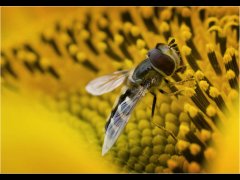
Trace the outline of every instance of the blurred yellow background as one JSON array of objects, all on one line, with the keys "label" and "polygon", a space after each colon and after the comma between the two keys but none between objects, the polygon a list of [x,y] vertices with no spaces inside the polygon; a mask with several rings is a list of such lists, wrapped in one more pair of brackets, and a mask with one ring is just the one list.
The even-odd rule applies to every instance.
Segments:
[{"label": "blurred yellow background", "polygon": [[[85,141],[83,136],[79,134],[79,130],[73,130],[72,126],[79,126],[76,119],[71,119],[68,115],[50,111],[31,96],[28,91],[25,95],[16,93],[2,86],[1,91],[1,167],[1,172],[4,173],[105,173],[118,172],[112,164],[108,164],[104,158],[102,158],[100,153],[96,153],[95,146],[91,146],[83,144]],[[57,20],[61,20],[61,18],[67,17],[69,13],[81,12],[80,8],[62,7],[1,7],[1,46],[5,48],[14,44],[19,44],[27,40],[34,40],[39,32]],[[72,121],[73,125],[69,125]]]},{"label": "blurred yellow background", "polygon": [[1,19],[2,43],[4,44],[8,42],[12,39],[16,42],[24,40],[35,37],[37,32],[39,32],[57,20],[59,20],[62,18],[67,17],[69,13],[71,14],[75,12],[79,11],[80,7],[25,7],[1,7]]}]

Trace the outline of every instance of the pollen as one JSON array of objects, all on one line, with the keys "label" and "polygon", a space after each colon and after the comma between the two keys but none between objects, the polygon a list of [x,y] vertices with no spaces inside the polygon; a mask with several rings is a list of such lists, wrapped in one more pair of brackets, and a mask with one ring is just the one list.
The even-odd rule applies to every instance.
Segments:
[{"label": "pollen", "polygon": [[114,41],[118,44],[122,44],[124,40],[123,36],[122,36],[118,34],[117,33],[114,37]]},{"label": "pollen", "polygon": [[133,64],[131,60],[127,59],[124,60],[124,65],[125,69],[131,69],[133,66]]},{"label": "pollen", "polygon": [[33,53],[29,52],[28,52],[24,55],[27,57],[25,57],[28,62],[32,62],[36,61],[37,57],[37,55]]},{"label": "pollen", "polygon": [[63,33],[60,34],[60,39],[62,42],[67,44],[68,43],[71,41],[69,36],[67,34]]},{"label": "pollen", "polygon": [[105,32],[101,31],[97,33],[97,39],[100,41],[102,41],[106,39],[107,38],[107,34]]},{"label": "pollen", "polygon": [[136,37],[137,36],[140,34],[140,31],[138,27],[134,26],[133,27],[132,25],[131,30],[132,35]]},{"label": "pollen", "polygon": [[17,52],[17,58],[23,60],[26,56],[26,52],[22,50],[21,50]]},{"label": "pollen", "polygon": [[185,103],[184,106],[184,112],[188,112],[189,108],[191,108],[191,105],[189,103]]},{"label": "pollen", "polygon": [[75,44],[71,44],[69,47],[69,51],[71,55],[75,55],[78,51],[79,50],[77,45]]},{"label": "pollen", "polygon": [[232,47],[229,48],[225,51],[228,52],[230,56],[234,56],[236,52],[236,50]]},{"label": "pollen", "polygon": [[192,118],[196,116],[198,112],[198,111],[195,107],[191,106],[190,105],[188,112],[189,110],[189,113]]},{"label": "pollen", "polygon": [[174,169],[178,166],[177,162],[171,159],[170,158],[167,162],[167,164],[170,169]]},{"label": "pollen", "polygon": [[219,96],[220,93],[218,89],[214,87],[210,87],[210,91],[209,89],[210,96],[214,97],[214,98]]},{"label": "pollen", "polygon": [[86,58],[86,54],[83,52],[78,52],[76,56],[78,61],[81,62],[83,62]]},{"label": "pollen", "polygon": [[160,26],[160,31],[163,32],[169,31],[170,27],[169,27],[168,23],[164,22],[162,22]]},{"label": "pollen", "polygon": [[177,146],[178,150],[181,152],[185,150],[187,147],[188,149],[189,143],[183,140],[179,140],[181,141],[178,141]]},{"label": "pollen", "polygon": [[181,32],[189,31],[188,32],[190,31],[189,25],[188,27],[186,24],[182,24],[180,27]]},{"label": "pollen", "polygon": [[193,145],[192,143],[189,147],[191,154],[196,155],[200,152],[201,148],[198,144],[193,143]]},{"label": "pollen", "polygon": [[225,54],[223,58],[223,60],[225,64],[229,63],[232,59],[230,55],[229,54]]},{"label": "pollen", "polygon": [[108,22],[106,18],[102,17],[99,19],[99,25],[103,28],[107,26],[108,24]]},{"label": "pollen", "polygon": [[187,132],[188,133],[190,130],[189,126],[185,124],[182,123],[180,126],[179,131],[180,129],[180,132],[184,134],[185,136]]},{"label": "pollen", "polygon": [[213,161],[216,157],[216,153],[214,149],[213,148],[209,148],[204,151],[204,155],[208,161]]},{"label": "pollen", "polygon": [[50,66],[51,64],[50,60],[46,58],[42,58],[40,62],[43,67],[46,68]]},{"label": "pollen", "polygon": [[169,20],[171,18],[172,14],[170,9],[166,9],[162,11],[161,14],[161,18],[164,20]]},{"label": "pollen", "polygon": [[202,129],[204,130],[201,130],[200,136],[203,142],[205,142],[211,138],[211,132],[207,131],[209,130]]},{"label": "pollen", "polygon": [[187,87],[185,87],[183,93],[184,95],[190,97],[194,96],[196,92],[195,93],[194,89]]},{"label": "pollen", "polygon": [[182,50],[183,54],[188,55],[192,54],[191,53],[191,48],[187,47],[189,46],[184,45],[182,48]]},{"label": "pollen", "polygon": [[152,16],[153,12],[151,7],[142,7],[141,10],[142,14],[144,18],[150,18]]},{"label": "pollen", "polygon": [[131,29],[133,25],[131,24],[133,23],[127,22],[123,24],[123,27],[125,32],[129,32]]},{"label": "pollen", "polygon": [[140,51],[140,54],[144,56],[146,56],[148,51],[144,48],[143,47]]},{"label": "pollen", "polygon": [[44,31],[43,32],[43,33],[46,39],[51,39],[54,35],[55,34],[53,28],[48,28]]},{"label": "pollen", "polygon": [[[189,31],[184,31],[183,30],[182,35],[185,40],[189,40],[192,36],[191,32]],[[187,53],[185,54],[189,54],[191,53]],[[189,51],[188,49],[187,52]]]},{"label": "pollen", "polygon": [[239,95],[237,91],[233,89],[231,89],[230,93],[229,91],[228,97],[231,101],[236,100],[238,99],[238,95]]},{"label": "pollen", "polygon": [[199,82],[199,85],[201,88],[202,89],[205,91],[207,91],[207,90],[209,86],[210,85],[206,82],[208,81],[202,80]]},{"label": "pollen", "polygon": [[194,75],[197,80],[200,81],[204,78],[204,75],[202,71],[198,70]]},{"label": "pollen", "polygon": [[137,42],[137,47],[140,49],[144,48],[146,44],[142,39],[138,39]]},{"label": "pollen", "polygon": [[213,52],[214,51],[214,47],[212,43],[211,45],[210,43],[206,45],[207,47],[208,52]]},{"label": "pollen", "polygon": [[80,36],[83,40],[84,40],[88,39],[90,36],[89,32],[88,31],[83,29],[82,31],[81,29]]},{"label": "pollen", "polygon": [[99,50],[104,51],[108,48],[107,47],[106,43],[102,42],[100,42],[96,45],[98,46]]},{"label": "pollen", "polygon": [[195,162],[191,162],[188,167],[188,171],[191,173],[199,173],[201,169],[200,168],[199,164]]},{"label": "pollen", "polygon": [[230,70],[227,71],[226,76],[228,80],[233,79],[234,79],[236,75],[235,75],[234,71],[230,69]]},{"label": "pollen", "polygon": [[208,106],[206,112],[207,110],[207,115],[211,117],[215,116],[216,112],[216,108],[211,105]]},{"label": "pollen", "polygon": [[188,17],[191,16],[191,10],[188,8],[183,8],[182,13],[183,18],[184,17]]}]

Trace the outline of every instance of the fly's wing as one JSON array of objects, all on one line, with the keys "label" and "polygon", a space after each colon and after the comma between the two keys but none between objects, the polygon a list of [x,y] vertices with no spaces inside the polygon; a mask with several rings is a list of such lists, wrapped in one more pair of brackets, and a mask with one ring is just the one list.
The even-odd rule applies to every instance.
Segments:
[{"label": "fly's wing", "polygon": [[109,92],[113,90],[119,86],[125,81],[126,77],[128,77],[130,71],[126,70],[122,71],[117,71],[113,73],[108,75],[102,76],[91,81],[87,84],[86,89],[90,94],[95,95],[101,95],[105,93]]},{"label": "fly's wing", "polygon": [[121,104],[119,104],[116,112],[111,119],[107,129],[106,132],[103,146],[102,151],[102,155],[106,154],[109,150],[114,144],[119,136],[123,130],[128,121],[133,110],[139,100],[145,95],[147,88],[148,87],[143,87],[141,86],[134,90],[134,95],[127,97],[126,98]]}]

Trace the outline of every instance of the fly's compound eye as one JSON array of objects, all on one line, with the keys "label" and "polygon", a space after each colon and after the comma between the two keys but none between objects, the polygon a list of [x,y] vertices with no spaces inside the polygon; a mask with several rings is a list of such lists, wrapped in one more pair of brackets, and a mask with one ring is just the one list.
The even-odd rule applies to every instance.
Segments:
[{"label": "fly's compound eye", "polygon": [[154,69],[161,73],[162,74],[167,75],[165,76],[170,76],[175,70],[175,63],[173,59],[169,56],[160,52],[158,49],[154,49],[149,52],[149,57],[150,61],[152,64]]}]

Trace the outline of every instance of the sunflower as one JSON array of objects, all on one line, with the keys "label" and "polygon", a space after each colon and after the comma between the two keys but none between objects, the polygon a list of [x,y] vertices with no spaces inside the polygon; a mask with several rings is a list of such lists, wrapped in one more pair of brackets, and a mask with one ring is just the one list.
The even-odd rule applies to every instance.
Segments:
[{"label": "sunflower", "polygon": [[[235,7],[60,7],[18,7],[2,7],[1,85],[1,117],[2,121],[1,128],[2,132],[1,147],[1,168],[3,173],[217,173],[239,173],[239,8]],[[159,93],[154,119],[151,119],[151,110],[152,98],[149,92],[136,107],[128,123],[116,143],[108,153],[102,157],[101,152],[105,132],[104,127],[115,100],[121,92],[119,88],[110,93],[99,96],[92,96],[86,92],[85,87],[88,82],[97,77],[119,70],[134,68],[144,59],[149,49],[154,48],[157,43],[169,43],[174,37],[184,63],[187,67],[186,72],[179,72],[170,79],[174,83],[194,76],[194,81],[167,87],[168,91],[182,90],[182,93],[171,96]]]}]

